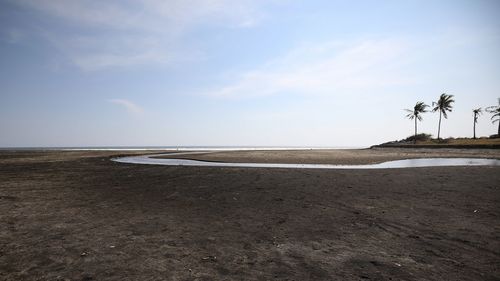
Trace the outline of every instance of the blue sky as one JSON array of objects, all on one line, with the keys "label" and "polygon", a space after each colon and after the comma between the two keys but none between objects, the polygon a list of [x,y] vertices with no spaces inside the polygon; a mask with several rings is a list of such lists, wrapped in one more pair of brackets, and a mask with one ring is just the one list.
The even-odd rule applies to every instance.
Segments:
[{"label": "blue sky", "polygon": [[[472,136],[472,108],[495,105],[500,94],[500,1],[395,1],[193,0],[82,1],[62,0],[0,0],[0,146],[222,145],[295,146],[363,146],[403,138],[413,133],[413,122],[404,118],[404,108],[411,108],[418,100],[431,104],[443,92],[455,95],[455,109],[442,124],[442,136]],[[427,113],[419,126],[421,132],[437,134],[437,114]],[[486,114],[480,117],[477,129],[478,136],[494,134],[496,129]]]}]

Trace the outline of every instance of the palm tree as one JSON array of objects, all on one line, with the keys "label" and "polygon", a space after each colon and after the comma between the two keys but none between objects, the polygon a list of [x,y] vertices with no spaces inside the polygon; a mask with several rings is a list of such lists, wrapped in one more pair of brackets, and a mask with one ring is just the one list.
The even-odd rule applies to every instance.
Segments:
[{"label": "palm tree", "polygon": [[422,119],[421,113],[422,114],[428,111],[425,109],[429,106],[424,103],[425,102],[417,102],[413,109],[414,110],[406,109],[404,110],[408,112],[409,113],[405,116],[411,120],[415,119],[415,132],[414,143],[416,143],[417,135],[417,120],[419,121],[423,120]]},{"label": "palm tree", "polygon": [[498,100],[499,105],[495,106],[491,106],[486,108],[486,111],[493,114],[492,118],[491,116],[492,123],[499,122],[498,130],[497,135],[498,136],[500,137],[500,97]]},{"label": "palm tree", "polygon": [[455,101],[452,99],[453,95],[447,95],[446,93],[442,93],[440,97],[437,102],[433,102],[431,105],[435,107],[431,110],[434,112],[439,111],[439,115],[438,134],[438,141],[440,138],[440,132],[441,118],[442,114],[447,120],[447,111],[451,112],[452,110],[452,106],[451,104]]},{"label": "palm tree", "polygon": [[476,108],[478,109],[473,109],[474,122],[473,127],[473,138],[476,139],[476,123],[477,125],[479,115],[482,114],[482,109],[480,108]]}]

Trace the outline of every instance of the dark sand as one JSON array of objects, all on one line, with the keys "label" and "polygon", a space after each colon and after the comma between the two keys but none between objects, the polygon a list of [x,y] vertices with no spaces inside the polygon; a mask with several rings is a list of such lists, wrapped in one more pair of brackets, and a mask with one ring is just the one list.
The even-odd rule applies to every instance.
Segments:
[{"label": "dark sand", "polygon": [[[500,167],[453,167],[380,170],[318,170],[239,168],[181,167],[122,164],[109,161],[111,155],[136,153],[127,152],[16,152],[0,151],[0,280],[392,280],[500,280]],[[424,151],[366,150],[362,151],[284,152],[263,153],[267,160],[252,154],[231,156],[229,152],[205,155],[227,161],[289,161],[327,163],[377,162],[387,159],[393,160],[427,154],[442,156],[481,157],[500,158],[497,151],[451,151],[441,150]]]}]

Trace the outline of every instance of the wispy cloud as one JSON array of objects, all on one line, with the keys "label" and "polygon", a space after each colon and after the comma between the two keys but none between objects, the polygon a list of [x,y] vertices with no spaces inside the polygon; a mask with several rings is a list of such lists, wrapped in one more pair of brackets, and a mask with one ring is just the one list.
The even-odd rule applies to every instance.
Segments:
[{"label": "wispy cloud", "polygon": [[0,30],[0,40],[3,40],[11,44],[13,44],[17,43],[21,41],[25,38],[26,34],[24,34],[24,32],[18,29],[14,28],[8,28],[4,30]]},{"label": "wispy cloud", "polygon": [[283,56],[271,61],[256,69],[248,71],[236,77],[232,77],[236,82],[228,84],[210,93],[211,95],[221,97],[245,97],[269,95],[283,93],[314,94],[348,94],[354,91],[374,90],[389,86],[413,83],[413,79],[400,71],[407,61],[406,57],[410,49],[409,45],[402,40],[385,39],[379,40],[367,40],[354,43],[325,42],[318,44],[303,46],[293,49]]},{"label": "wispy cloud", "polygon": [[[22,7],[34,10],[43,17],[48,17],[62,24],[56,28],[46,22],[37,28],[42,31],[42,35],[47,39],[73,62],[77,66],[84,70],[97,70],[112,67],[120,67],[147,64],[165,64],[193,57],[189,49],[181,47],[184,37],[199,26],[213,25],[234,28],[246,28],[257,25],[264,16],[259,8],[266,1],[237,0],[144,0],[111,2],[107,1],[75,0],[19,0],[14,2]],[[71,27],[71,32],[65,29],[66,26]]]},{"label": "wispy cloud", "polygon": [[120,1],[116,2],[84,0],[17,0],[17,2],[51,15],[56,16],[81,25],[124,29],[153,30],[158,31],[175,28],[185,28],[192,24],[214,20],[224,24],[231,24],[237,26],[247,26],[249,21],[256,22],[261,16],[257,7],[266,1],[236,0],[148,0]]},{"label": "wispy cloud", "polygon": [[128,100],[124,99],[110,99],[108,101],[114,104],[124,107],[129,113],[136,114],[141,114],[144,112],[143,108]]},{"label": "wispy cloud", "polygon": [[153,63],[157,64],[168,63],[169,59],[168,54],[163,54],[155,50],[150,50],[149,52],[139,53],[120,54],[108,53],[95,53],[79,54],[72,57],[74,63],[83,70],[88,71],[92,71],[112,67],[124,67],[148,64]]}]

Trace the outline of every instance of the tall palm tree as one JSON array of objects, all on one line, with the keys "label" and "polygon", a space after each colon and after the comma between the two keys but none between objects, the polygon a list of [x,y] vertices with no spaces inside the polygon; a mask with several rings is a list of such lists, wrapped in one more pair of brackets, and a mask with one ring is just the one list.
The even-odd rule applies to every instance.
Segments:
[{"label": "tall palm tree", "polygon": [[449,95],[443,92],[437,102],[433,102],[431,105],[435,107],[431,110],[434,112],[439,111],[439,116],[438,133],[438,137],[436,138],[440,139],[440,134],[441,118],[442,114],[447,120],[447,111],[451,112],[452,110],[452,106],[451,104],[455,101],[452,99],[454,95]]},{"label": "tall palm tree", "polygon": [[404,109],[409,113],[405,116],[411,120],[415,120],[415,132],[414,143],[416,143],[417,129],[417,120],[419,121],[423,120],[422,119],[421,113],[422,114],[428,111],[425,109],[429,106],[424,103],[425,102],[417,102],[413,109],[414,110],[408,109]]},{"label": "tall palm tree", "polygon": [[491,106],[486,108],[486,111],[493,114],[492,118],[491,116],[492,123],[499,122],[497,135],[500,136],[500,99],[499,97],[498,102],[499,104],[496,106]]},{"label": "tall palm tree", "polygon": [[477,109],[473,109],[474,122],[473,127],[473,138],[476,139],[476,123],[477,125],[479,115],[482,114],[482,108],[475,108]]}]

